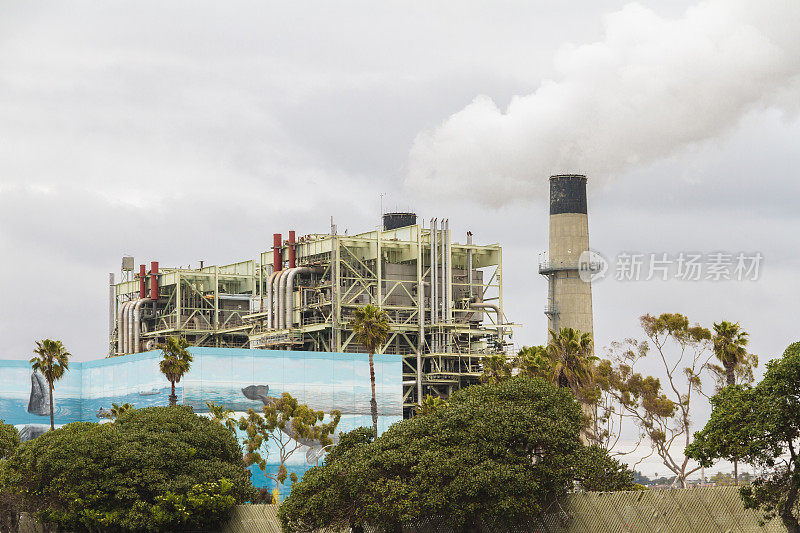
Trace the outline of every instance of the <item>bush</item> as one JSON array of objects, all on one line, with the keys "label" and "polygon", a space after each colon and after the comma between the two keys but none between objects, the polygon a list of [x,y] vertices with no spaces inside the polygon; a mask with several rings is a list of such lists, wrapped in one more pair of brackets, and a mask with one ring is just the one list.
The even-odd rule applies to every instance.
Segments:
[{"label": "bush", "polygon": [[556,387],[545,380],[517,377],[496,384],[471,386],[455,393],[447,406],[395,424],[375,441],[371,430],[360,429],[343,436],[323,465],[309,469],[278,511],[284,531],[308,531],[329,526],[374,526],[390,530],[401,523],[414,524],[438,516],[455,529],[482,527],[499,531],[511,524],[524,523],[544,512],[571,487],[583,448],[580,442],[581,409],[570,392]]},{"label": "bush", "polygon": [[125,412],[114,423],[102,424],[83,422],[70,424],[23,444],[9,457],[7,467],[9,483],[15,492],[23,496],[23,505],[41,521],[72,531],[171,531],[196,527],[207,529],[227,518],[235,504],[250,500],[254,494],[247,469],[243,466],[241,450],[229,431],[208,419],[196,416],[189,407],[154,407]]}]

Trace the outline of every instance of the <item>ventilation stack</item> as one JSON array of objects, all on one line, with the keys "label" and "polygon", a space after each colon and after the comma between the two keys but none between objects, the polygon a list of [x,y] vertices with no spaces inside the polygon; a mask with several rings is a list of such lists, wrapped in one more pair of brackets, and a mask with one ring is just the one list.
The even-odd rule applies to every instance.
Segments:
[{"label": "ventilation stack", "polygon": [[545,312],[548,318],[548,329],[555,331],[568,327],[593,334],[593,324],[591,282],[583,280],[579,274],[579,265],[582,259],[587,262],[589,246],[586,185],[587,179],[582,175],[556,175],[550,177],[549,251],[546,259],[540,262],[539,272],[548,278],[548,297]]}]

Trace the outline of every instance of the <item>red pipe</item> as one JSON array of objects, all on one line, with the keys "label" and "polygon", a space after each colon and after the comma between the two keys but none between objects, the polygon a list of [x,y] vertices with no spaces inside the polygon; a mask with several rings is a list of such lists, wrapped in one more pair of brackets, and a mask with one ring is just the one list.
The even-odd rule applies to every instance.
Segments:
[{"label": "red pipe", "polygon": [[144,264],[141,264],[139,271],[139,298],[142,299],[146,298],[146,268]]},{"label": "red pipe", "polygon": [[277,272],[282,270],[282,256],[281,252],[282,242],[282,235],[279,233],[273,235],[273,272]]},{"label": "red pipe", "polygon": [[159,282],[158,278],[159,270],[159,263],[156,261],[151,262],[150,280],[151,284],[150,293],[150,299],[156,302],[159,298]]},{"label": "red pipe", "polygon": [[295,241],[295,231],[291,230],[293,231],[289,231],[289,240],[288,238],[289,243],[288,254],[289,268],[296,268]]}]

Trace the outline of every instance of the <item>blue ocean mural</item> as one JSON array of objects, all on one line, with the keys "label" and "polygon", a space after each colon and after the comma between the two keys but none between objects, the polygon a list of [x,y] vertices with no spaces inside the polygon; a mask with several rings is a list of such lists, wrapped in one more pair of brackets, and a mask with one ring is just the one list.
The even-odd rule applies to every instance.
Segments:
[{"label": "blue ocean mural", "polygon": [[[371,426],[369,365],[367,354],[216,348],[190,348],[194,361],[190,371],[175,388],[179,403],[192,406],[197,413],[207,413],[206,401],[224,404],[239,415],[251,408],[260,410],[264,404],[286,392],[314,409],[328,412],[337,408],[342,414],[339,431],[345,432],[360,426]],[[102,415],[114,404],[130,403],[137,408],[168,405],[170,384],[159,370],[160,351],[143,353],[87,362],[73,362],[64,377],[54,385],[54,418],[57,425],[78,421],[107,421]],[[49,428],[49,391],[42,377],[33,373],[27,361],[0,360],[0,419],[17,427],[23,439],[32,438]],[[380,433],[402,418],[402,361],[398,355],[375,355],[376,389]],[[325,451],[313,446],[303,446],[290,458],[287,469],[300,475],[324,457]],[[272,482],[258,469],[252,468],[254,485],[272,487]],[[271,450],[269,455],[277,459],[277,453]],[[268,470],[278,468],[268,464]]]}]

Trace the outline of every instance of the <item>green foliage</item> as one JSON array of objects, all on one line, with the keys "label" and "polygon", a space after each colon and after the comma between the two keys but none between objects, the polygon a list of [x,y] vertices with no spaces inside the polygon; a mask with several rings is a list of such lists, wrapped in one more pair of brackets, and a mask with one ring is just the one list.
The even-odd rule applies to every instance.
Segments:
[{"label": "green foliage", "polygon": [[371,304],[355,309],[354,318],[350,325],[354,332],[358,341],[365,346],[368,352],[373,354],[378,351],[389,336],[389,324],[386,312]]},{"label": "green foliage", "polygon": [[504,354],[490,354],[482,359],[483,372],[480,378],[482,383],[494,384],[507,379],[511,378],[513,369],[513,362]]},{"label": "green foliage", "polygon": [[190,369],[193,357],[187,349],[189,345],[185,338],[172,336],[167,338],[166,343],[158,345],[158,348],[162,350],[162,359],[159,364],[160,370],[171,384],[171,394],[169,398],[171,407],[177,405],[177,398],[175,394],[175,386]]},{"label": "green foliage", "polygon": [[108,412],[101,415],[104,418],[116,419],[124,413],[130,411],[135,410],[135,407],[129,403],[125,403],[121,405],[115,404],[117,403],[112,403],[112,408]]},{"label": "green foliage", "polygon": [[596,445],[584,447],[580,456],[580,461],[576,470],[576,477],[580,482],[583,489],[589,491],[610,491],[635,490],[634,480],[634,472],[626,465],[611,457],[606,450]]},{"label": "green foliage", "polygon": [[394,424],[376,441],[361,429],[344,436],[327,458],[325,464],[309,469],[281,507],[279,515],[285,531],[306,531],[329,526],[362,526],[367,524],[390,529],[400,523],[411,524],[437,516],[457,529],[480,523],[495,529],[514,523],[522,523],[544,511],[571,487],[582,452],[579,436],[582,412],[570,393],[543,380],[515,377],[497,384],[472,386],[454,393],[447,407]]},{"label": "green foliage", "polygon": [[[317,445],[325,447],[333,444],[332,437],[341,418],[340,410],[332,410],[328,417],[329,421],[325,422],[326,414],[322,411],[314,411],[305,404],[301,404],[290,394],[285,392],[280,398],[264,406],[261,414],[250,408],[247,415],[234,422],[229,411],[223,407],[208,403],[214,421],[226,427],[233,435],[237,427],[246,434],[243,443],[245,464],[249,466],[255,464],[264,472],[265,476],[283,485],[288,477],[293,484],[298,478],[294,473],[289,476],[285,464],[294,452],[304,445]],[[267,472],[269,443],[273,443],[277,447],[279,466],[277,472]]]},{"label": "green foliage", "polygon": [[736,385],[737,377],[740,383],[750,383],[754,380],[753,371],[758,365],[758,359],[756,355],[748,353],[746,348],[748,343],[748,333],[741,329],[740,324],[727,321],[713,324],[714,334],[712,338],[714,352],[722,366],[714,365],[709,365],[716,377],[720,388],[724,386]]},{"label": "green foliage", "polygon": [[17,448],[20,444],[20,440],[18,432],[14,426],[6,423],[2,420],[0,420],[0,460],[2,460]]},{"label": "green foliage", "polygon": [[448,402],[439,397],[435,397],[429,394],[424,399],[420,405],[416,406],[415,410],[417,415],[426,415],[432,413],[433,411],[449,406]]},{"label": "green foliage", "polygon": [[747,385],[729,387],[715,395],[712,401],[713,410],[710,419],[702,431],[696,433],[694,441],[685,453],[705,466],[710,466],[714,460],[739,458],[743,461],[770,470],[767,474],[755,480],[750,487],[743,487],[741,493],[746,507],[762,509],[767,520],[778,516],[790,531],[800,531],[798,520],[800,509],[798,494],[800,490],[800,400],[800,342],[788,346],[782,358],[769,361],[763,380],[754,387]]},{"label": "green foliage", "polygon": [[67,352],[62,342],[58,340],[45,339],[36,343],[37,347],[34,351],[36,357],[30,359],[33,371],[41,373],[49,385],[50,393],[50,412],[51,430],[54,429],[53,392],[55,382],[61,379],[66,371],[69,369],[69,358],[71,354]]},{"label": "green foliage", "polygon": [[230,433],[209,419],[196,416],[189,407],[152,407],[124,412],[113,424],[73,423],[22,444],[7,460],[4,476],[9,489],[22,497],[23,508],[36,514],[40,521],[52,523],[70,531],[175,531],[191,525],[215,524],[231,510],[234,503],[247,501],[254,495],[238,444]]},{"label": "green foliage", "polygon": [[514,367],[518,370],[518,374],[524,376],[532,378],[539,377],[547,379],[552,379],[554,369],[553,361],[545,346],[536,346],[528,347],[524,346],[518,353],[513,363]]},{"label": "green foliage", "polygon": [[546,348],[552,374],[550,379],[557,385],[561,387],[569,388],[577,398],[582,399],[583,393],[591,388],[593,380],[593,363],[599,359],[592,355],[592,339],[591,334],[581,332],[572,328],[564,328],[557,332],[550,330],[550,342]]}]

